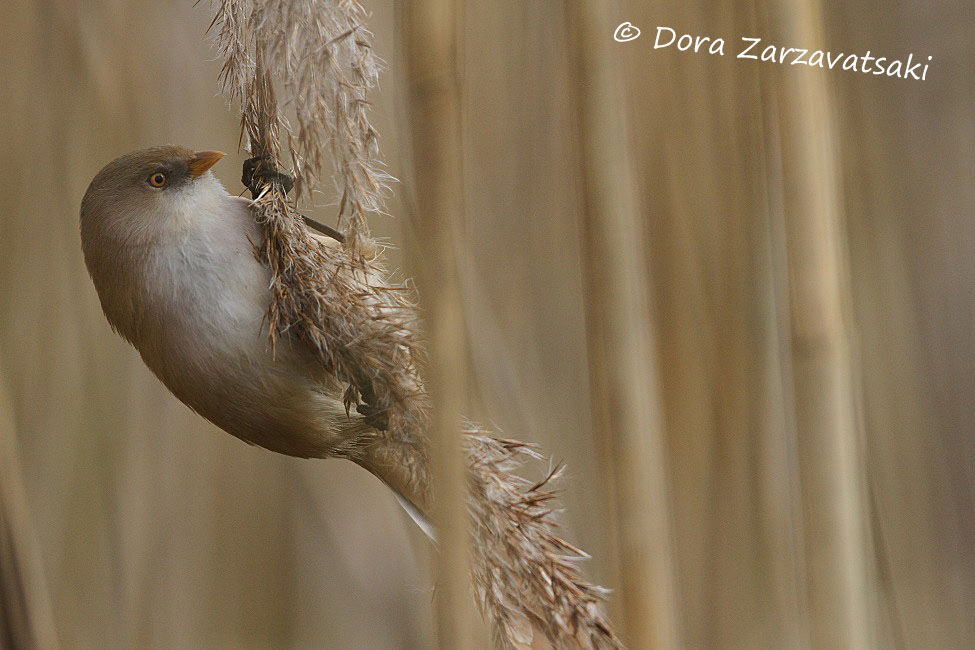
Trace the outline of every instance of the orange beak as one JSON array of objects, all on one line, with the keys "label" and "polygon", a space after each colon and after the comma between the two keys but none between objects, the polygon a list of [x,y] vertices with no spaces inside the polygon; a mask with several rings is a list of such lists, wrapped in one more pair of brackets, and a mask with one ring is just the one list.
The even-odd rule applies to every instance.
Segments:
[{"label": "orange beak", "polygon": [[217,151],[203,151],[194,153],[188,162],[190,176],[197,177],[202,175],[223,158],[227,154]]}]

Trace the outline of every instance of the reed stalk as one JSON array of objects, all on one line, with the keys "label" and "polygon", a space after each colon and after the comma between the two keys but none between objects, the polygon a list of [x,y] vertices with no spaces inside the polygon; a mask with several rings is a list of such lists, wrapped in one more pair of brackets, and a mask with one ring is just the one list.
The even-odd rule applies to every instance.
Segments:
[{"label": "reed stalk", "polygon": [[59,646],[48,594],[41,569],[39,554],[33,532],[26,495],[20,472],[15,427],[5,386],[0,381],[0,648],[55,648]]},{"label": "reed stalk", "polygon": [[[473,591],[500,648],[527,648],[544,637],[556,647],[618,648],[619,642],[600,611],[604,591],[582,579],[576,565],[586,555],[557,535],[552,505],[554,472],[535,482],[514,473],[527,460],[541,456],[528,446],[472,424],[462,429],[460,414],[467,401],[466,342],[459,274],[464,239],[458,224],[463,213],[455,42],[455,4],[447,0],[410,6],[405,23],[419,205],[418,232],[425,250],[417,256],[419,285],[426,298],[427,339],[421,344],[412,287],[392,282],[382,263],[382,250],[369,236],[363,215],[368,205],[379,206],[383,184],[370,181],[368,170],[377,168],[375,132],[371,127],[345,128],[366,119],[360,109],[373,77],[361,74],[370,46],[358,3],[295,0],[287,11],[263,0],[223,0],[214,22],[225,61],[223,80],[226,94],[241,101],[242,121],[249,151],[274,169],[253,190],[253,214],[265,233],[257,254],[272,272],[271,303],[267,316],[271,345],[283,335],[305,344],[326,371],[348,385],[345,404],[383,415],[381,419],[351,419],[332,455],[349,459],[377,474],[420,514],[432,515],[439,527],[437,619],[440,646],[450,648],[480,647],[471,606]],[[351,160],[332,168],[343,201],[357,195],[342,245],[325,245],[308,232],[278,172],[287,149],[298,175],[303,165],[305,183],[317,177],[316,152],[322,152],[326,136],[336,157],[350,151]],[[275,84],[274,78],[295,73],[294,53],[308,50],[319,68],[299,74],[303,82]],[[335,100],[334,114],[317,112],[306,105]],[[429,370],[429,384],[420,379],[420,367]],[[348,27],[326,40],[337,25]],[[310,126],[305,119],[325,121]]]},{"label": "reed stalk", "polygon": [[425,377],[434,407],[430,435],[432,443],[432,475],[438,490],[434,515],[439,531],[440,551],[437,558],[436,626],[440,648],[476,648],[476,621],[472,606],[470,575],[471,537],[467,511],[467,476],[465,452],[458,427],[467,404],[467,346],[458,265],[463,207],[460,151],[459,88],[457,82],[456,21],[460,3],[450,0],[432,0],[420,3],[410,3],[403,11],[415,182],[418,188],[418,208],[414,221],[421,250],[415,256],[418,288],[424,299],[424,323],[430,351],[430,362]]},{"label": "reed stalk", "polygon": [[[808,606],[809,630],[813,647],[870,647],[875,626],[875,597],[868,536],[865,466],[861,458],[861,433],[856,409],[859,397],[851,332],[851,303],[833,106],[824,75],[770,67],[766,96],[771,110],[769,143],[778,143],[781,160],[782,203],[789,285],[791,367],[793,375]],[[794,0],[768,9],[766,29],[788,43],[800,43],[811,49],[825,46],[822,8],[817,0]]]},{"label": "reed stalk", "polygon": [[663,430],[649,292],[638,186],[633,169],[625,116],[625,104],[615,62],[607,48],[612,32],[607,5],[597,0],[582,0],[566,4],[573,30],[570,41],[574,47],[579,130],[582,134],[585,191],[584,266],[589,347],[597,438],[612,468],[620,555],[624,639],[635,648],[669,648],[679,646],[677,613],[665,441]]}]

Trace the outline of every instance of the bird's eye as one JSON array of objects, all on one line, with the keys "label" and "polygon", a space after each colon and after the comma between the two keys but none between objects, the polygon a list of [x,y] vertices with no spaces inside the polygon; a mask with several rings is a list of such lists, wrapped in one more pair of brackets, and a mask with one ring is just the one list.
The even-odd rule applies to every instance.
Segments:
[{"label": "bird's eye", "polygon": [[147,182],[152,186],[158,188],[165,187],[167,180],[166,175],[160,172],[157,172],[148,177]]}]

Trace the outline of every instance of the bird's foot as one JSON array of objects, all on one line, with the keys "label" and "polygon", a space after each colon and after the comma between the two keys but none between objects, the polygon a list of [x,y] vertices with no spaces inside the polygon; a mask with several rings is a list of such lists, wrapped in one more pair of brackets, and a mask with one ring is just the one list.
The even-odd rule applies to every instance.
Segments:
[{"label": "bird's foot", "polygon": [[252,198],[256,199],[269,185],[278,184],[286,194],[294,187],[294,178],[278,170],[274,165],[270,155],[251,157],[243,162],[242,182],[251,192]]},{"label": "bird's foot", "polygon": [[381,409],[368,404],[357,404],[356,410],[364,419],[369,426],[381,431],[387,431],[389,426],[388,415],[385,409]]}]

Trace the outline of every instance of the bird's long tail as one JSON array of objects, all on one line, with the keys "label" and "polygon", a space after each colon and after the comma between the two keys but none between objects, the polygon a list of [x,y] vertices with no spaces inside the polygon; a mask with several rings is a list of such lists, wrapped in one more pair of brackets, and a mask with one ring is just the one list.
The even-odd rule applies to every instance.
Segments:
[{"label": "bird's long tail", "polygon": [[422,449],[401,445],[389,446],[387,442],[381,441],[366,446],[358,451],[351,459],[385,483],[392,491],[400,504],[409,516],[432,541],[437,541],[435,528],[428,515],[431,499],[425,459],[417,460],[417,456],[422,453]]}]

